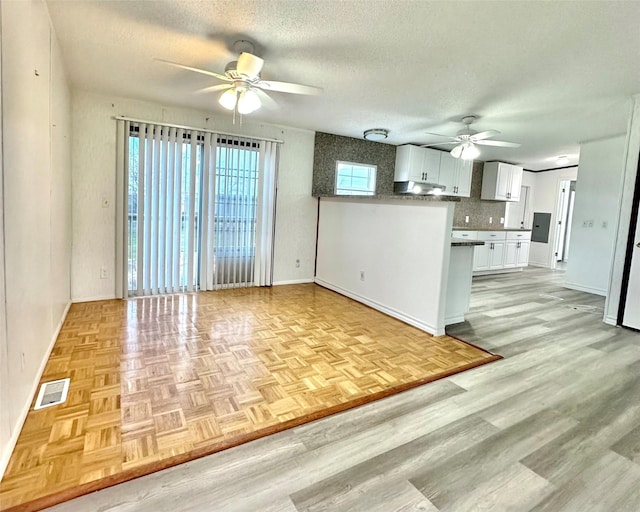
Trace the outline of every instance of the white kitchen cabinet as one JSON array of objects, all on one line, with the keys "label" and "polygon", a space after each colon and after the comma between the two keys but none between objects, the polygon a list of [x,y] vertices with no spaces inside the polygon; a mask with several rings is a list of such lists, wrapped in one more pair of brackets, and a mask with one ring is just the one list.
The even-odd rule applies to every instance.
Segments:
[{"label": "white kitchen cabinet", "polygon": [[525,231],[507,231],[507,244],[514,244],[515,256],[515,267],[524,267],[528,266],[529,251],[530,247],[531,232]]},{"label": "white kitchen cabinet", "polygon": [[505,268],[515,268],[517,265],[517,261],[519,242],[515,240],[507,240],[505,246],[505,250],[503,266]]},{"label": "white kitchen cabinet", "polygon": [[485,241],[485,244],[481,246],[475,246],[474,248],[473,271],[485,271],[490,269],[491,256],[489,243]]},{"label": "white kitchen cabinet", "polygon": [[457,159],[453,157],[448,153],[442,152],[440,164],[440,170],[438,183],[446,187],[444,194],[449,196],[470,197],[471,186],[472,170],[473,161],[469,160]]},{"label": "white kitchen cabinet", "polygon": [[443,152],[412,145],[397,146],[394,179],[396,181],[414,181],[421,182],[438,183],[440,171],[440,159]]},{"label": "white kitchen cabinet", "polygon": [[530,245],[530,241],[520,241],[518,247],[517,251],[516,264],[517,267],[524,267],[528,266],[529,255]]},{"label": "white kitchen cabinet", "polygon": [[481,199],[511,201],[519,201],[522,181],[523,168],[518,166],[501,162],[485,162],[483,169],[483,178],[481,195]]},{"label": "white kitchen cabinet", "polygon": [[506,240],[499,240],[494,242],[486,242],[490,244],[490,263],[489,270],[496,270],[504,268],[504,263]]}]

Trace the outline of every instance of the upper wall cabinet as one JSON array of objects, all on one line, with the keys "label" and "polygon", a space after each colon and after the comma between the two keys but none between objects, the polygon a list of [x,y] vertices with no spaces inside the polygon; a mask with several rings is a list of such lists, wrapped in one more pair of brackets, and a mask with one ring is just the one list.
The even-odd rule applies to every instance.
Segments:
[{"label": "upper wall cabinet", "polygon": [[464,197],[470,197],[471,185],[473,160],[467,160],[454,158],[447,152],[440,152],[441,156],[439,180],[438,183],[445,186],[445,195]]},{"label": "upper wall cabinet", "polygon": [[440,160],[442,152],[416,146],[412,145],[403,145],[397,147],[394,181],[414,181],[421,182],[438,183],[440,168]]},{"label": "upper wall cabinet", "polygon": [[523,172],[523,168],[515,165],[499,162],[486,162],[484,165],[483,179],[482,184],[481,199],[509,201],[519,201]]}]

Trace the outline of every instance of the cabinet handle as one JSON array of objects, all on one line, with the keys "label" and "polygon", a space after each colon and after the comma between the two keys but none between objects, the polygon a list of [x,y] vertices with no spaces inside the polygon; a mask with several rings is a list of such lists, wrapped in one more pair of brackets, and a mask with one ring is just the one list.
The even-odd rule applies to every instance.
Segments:
[{"label": "cabinet handle", "polygon": [[490,246],[490,250],[493,250],[494,248],[494,243],[491,243]]}]

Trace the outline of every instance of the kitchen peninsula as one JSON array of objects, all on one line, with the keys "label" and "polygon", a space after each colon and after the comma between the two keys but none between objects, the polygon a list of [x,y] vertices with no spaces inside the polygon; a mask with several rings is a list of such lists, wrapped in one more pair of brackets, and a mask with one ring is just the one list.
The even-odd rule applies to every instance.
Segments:
[{"label": "kitchen peninsula", "polygon": [[441,335],[445,333],[445,325],[463,320],[464,313],[468,310],[471,281],[473,245],[478,242],[464,240],[452,242],[451,236],[456,198],[441,196],[417,196],[377,195],[373,196],[327,196],[319,198],[318,238],[317,244],[316,283],[361,302],[432,334]]}]

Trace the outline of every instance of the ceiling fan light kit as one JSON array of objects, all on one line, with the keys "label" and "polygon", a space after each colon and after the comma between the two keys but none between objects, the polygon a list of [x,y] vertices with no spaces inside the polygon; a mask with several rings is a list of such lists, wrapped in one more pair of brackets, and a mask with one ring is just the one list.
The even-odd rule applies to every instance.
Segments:
[{"label": "ceiling fan light kit", "polygon": [[381,128],[376,128],[374,129],[369,129],[364,131],[363,135],[364,139],[371,141],[379,141],[387,139],[389,132],[389,130]]},{"label": "ceiling fan light kit", "polygon": [[249,41],[241,40],[234,43],[234,49],[240,53],[238,59],[227,64],[224,74],[217,73],[161,59],[156,60],[173,66],[211,76],[226,83],[207,87],[198,92],[211,92],[223,90],[218,100],[221,106],[234,112],[234,124],[237,113],[243,115],[252,113],[261,107],[263,103],[257,93],[261,93],[268,106],[273,102],[264,91],[289,93],[307,95],[317,95],[322,93],[322,88],[293,83],[262,80],[260,75],[264,63],[263,59],[253,54],[255,46]]},{"label": "ceiling fan light kit", "polygon": [[426,144],[421,147],[428,147],[449,144],[457,144],[450,152],[453,157],[467,160],[471,160],[480,156],[480,151],[477,145],[482,145],[504,147],[519,147],[520,143],[515,143],[503,141],[487,140],[494,136],[499,134],[500,132],[496,130],[489,130],[481,132],[475,132],[469,126],[479,118],[473,115],[464,117],[460,120],[466,127],[458,132],[457,136],[452,136],[433,133],[429,134],[452,139],[448,141]]}]

